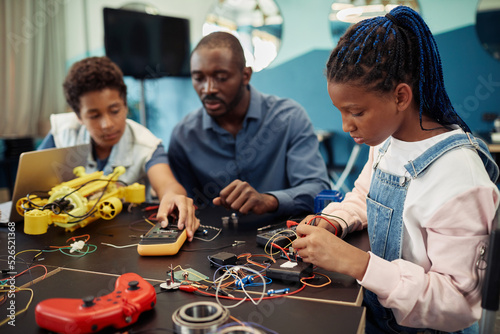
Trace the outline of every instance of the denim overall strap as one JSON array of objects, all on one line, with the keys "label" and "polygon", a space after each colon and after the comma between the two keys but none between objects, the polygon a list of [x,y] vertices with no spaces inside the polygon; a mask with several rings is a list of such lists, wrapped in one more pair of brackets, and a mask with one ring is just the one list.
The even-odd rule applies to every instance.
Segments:
[{"label": "denim overall strap", "polygon": [[[498,177],[498,168],[491,158],[485,144],[468,135],[453,135],[431,147],[414,160],[404,166],[412,177],[394,175],[378,169],[378,165],[390,144],[390,139],[382,146],[378,159],[374,165],[374,170],[369,192],[367,196],[368,231],[372,253],[389,261],[401,258],[404,226],[403,217],[403,210],[408,188],[411,180],[416,178],[437,159],[448,151],[461,147],[472,147],[478,151],[492,179]],[[410,334],[429,333],[435,334],[444,332],[431,329],[411,328],[398,325],[391,310],[383,307],[379,302],[377,297],[373,292],[365,290],[363,305],[367,307],[367,316],[366,333],[406,333]],[[455,333],[477,333],[478,328],[477,323],[472,326]]]},{"label": "denim overall strap", "polygon": [[492,182],[495,183],[499,175],[499,169],[492,157],[486,144],[481,140],[473,136],[469,133],[464,134],[457,134],[451,136],[429,148],[423,155],[405,165],[406,169],[414,179],[429,166],[435,160],[448,151],[456,148],[465,147],[473,149],[478,153]]},{"label": "denim overall strap", "polygon": [[402,220],[404,203],[408,187],[410,182],[410,178],[403,176],[392,175],[381,170],[378,167],[379,162],[387,150],[390,144],[388,139],[380,149],[378,159],[374,165],[374,170],[369,192],[367,198],[368,227],[368,232],[370,241],[371,251],[378,256],[391,261],[395,259],[401,258],[401,247],[403,235],[403,224]]}]

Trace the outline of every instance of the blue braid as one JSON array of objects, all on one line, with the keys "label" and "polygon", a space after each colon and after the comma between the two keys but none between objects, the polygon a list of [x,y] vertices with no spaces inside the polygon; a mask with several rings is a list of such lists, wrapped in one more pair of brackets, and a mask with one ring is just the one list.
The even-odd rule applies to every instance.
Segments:
[{"label": "blue braid", "polygon": [[[419,90],[421,95],[420,116],[425,105],[429,114],[441,124],[451,124],[455,123],[462,127],[465,131],[470,132],[469,128],[456,112],[453,107],[444,87],[444,83],[442,65],[440,56],[436,42],[429,28],[418,14],[414,11],[408,8],[402,8],[398,7],[391,11],[391,14],[397,18],[405,28],[415,33],[419,42],[420,52],[422,60],[420,64],[420,79]],[[431,77],[425,80],[426,74]]]},{"label": "blue braid", "polygon": [[343,83],[350,81],[355,81],[382,92],[388,92],[394,89],[400,82],[406,82],[412,86],[415,99],[419,106],[419,113],[420,123],[422,128],[422,115],[425,113],[443,126],[458,124],[466,133],[471,130],[455,111],[447,94],[444,85],[442,65],[436,41],[427,25],[418,13],[408,7],[400,6],[395,8],[390,12],[391,18],[379,17],[364,20],[353,26],[342,36],[337,46],[332,52],[327,63],[327,72],[328,80]]},{"label": "blue braid", "polygon": [[367,44],[374,33],[374,30],[370,30],[372,31],[369,31],[366,37],[364,38],[359,55],[357,60],[355,64],[356,65],[360,62],[362,55],[363,57],[363,52],[365,49],[367,45]]}]

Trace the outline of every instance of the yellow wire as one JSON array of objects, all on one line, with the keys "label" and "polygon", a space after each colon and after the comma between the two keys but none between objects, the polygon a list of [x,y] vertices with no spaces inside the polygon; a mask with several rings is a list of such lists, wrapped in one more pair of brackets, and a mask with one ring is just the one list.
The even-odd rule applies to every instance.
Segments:
[{"label": "yellow wire", "polygon": [[[274,241],[278,240],[279,234],[281,234],[287,232],[292,232],[298,239],[298,236],[295,231],[291,230],[292,229],[288,229],[286,230],[280,231],[274,234],[266,243],[264,247],[265,253],[272,256],[280,253],[280,250],[274,253],[271,253],[267,251],[269,243],[276,242]],[[282,248],[286,248],[292,245],[292,241],[289,237],[281,236],[281,238],[283,238],[288,239],[289,243],[284,247]],[[269,249],[272,249],[272,247],[269,247]]]},{"label": "yellow wire", "polygon": [[29,250],[25,250],[21,251],[14,255],[16,257],[20,254],[27,252],[41,252],[41,250],[31,249],[27,249]]},{"label": "yellow wire", "polygon": [[234,321],[238,323],[242,326],[246,327],[246,325],[238,319],[235,317],[231,315],[230,314],[230,318]]},{"label": "yellow wire", "polygon": [[150,219],[144,218],[145,221],[153,226],[156,226],[156,224],[149,220]]},{"label": "yellow wire", "polygon": [[[34,293],[32,289],[28,288],[22,288],[16,287],[16,288],[15,292],[24,291],[29,291],[31,292],[31,296],[25,308],[15,313],[14,316],[15,317],[24,312],[28,309],[33,299],[34,295]],[[0,323],[0,327],[6,323],[12,318],[8,317],[1,322]],[[2,290],[5,285],[1,285]],[[10,285],[9,287],[9,291],[11,291],[10,289]]]}]

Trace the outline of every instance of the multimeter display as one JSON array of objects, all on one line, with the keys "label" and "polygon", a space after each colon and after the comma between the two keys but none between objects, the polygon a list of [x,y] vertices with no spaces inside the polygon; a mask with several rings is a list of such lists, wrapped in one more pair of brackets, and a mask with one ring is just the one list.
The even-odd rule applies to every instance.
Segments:
[{"label": "multimeter display", "polygon": [[175,255],[186,240],[187,236],[185,229],[181,230],[178,229],[176,224],[169,221],[169,225],[165,228],[161,228],[161,223],[156,223],[145,235],[141,236],[138,246],[138,254],[145,256],[156,256]]},{"label": "multimeter display", "polygon": [[170,225],[165,228],[161,227],[160,223],[158,223],[141,238],[141,244],[149,244],[166,243],[175,242],[182,231],[177,228],[177,226],[170,226]]}]

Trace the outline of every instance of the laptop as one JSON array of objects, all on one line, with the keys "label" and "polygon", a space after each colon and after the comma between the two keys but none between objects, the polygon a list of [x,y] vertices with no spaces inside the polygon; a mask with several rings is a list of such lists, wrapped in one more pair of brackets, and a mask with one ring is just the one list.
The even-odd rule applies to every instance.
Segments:
[{"label": "laptop", "polygon": [[27,194],[35,194],[40,195],[40,191],[44,196],[53,187],[59,184],[76,178],[72,170],[78,166],[86,166],[87,158],[90,151],[90,145],[86,144],[61,148],[54,148],[37,151],[33,151],[25,152],[20,155],[19,161],[10,210],[10,217],[9,221],[14,222],[22,221],[23,217],[16,210],[15,205],[19,199],[27,196]]}]

